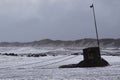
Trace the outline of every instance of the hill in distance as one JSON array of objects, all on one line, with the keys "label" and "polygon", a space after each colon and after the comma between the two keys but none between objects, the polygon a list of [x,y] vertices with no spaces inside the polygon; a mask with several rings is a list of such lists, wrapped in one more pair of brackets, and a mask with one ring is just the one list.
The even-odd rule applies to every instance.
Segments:
[{"label": "hill in distance", "polygon": [[[97,46],[97,42],[96,39],[85,38],[87,39],[72,40],[67,41],[59,40],[44,39],[43,40],[28,42],[22,42],[24,43],[20,42],[0,42],[0,47],[90,47]],[[100,46],[103,47],[120,47],[120,39],[111,39],[113,38],[109,39],[105,38],[107,39],[102,39],[98,40],[100,41]]]}]

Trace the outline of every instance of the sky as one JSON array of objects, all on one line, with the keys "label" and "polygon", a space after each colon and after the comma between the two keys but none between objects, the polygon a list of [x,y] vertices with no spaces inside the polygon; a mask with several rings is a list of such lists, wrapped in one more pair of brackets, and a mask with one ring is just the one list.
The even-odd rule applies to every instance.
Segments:
[{"label": "sky", "polygon": [[95,31],[93,15],[92,10],[90,7],[93,1],[94,3],[96,16],[98,29],[99,37],[100,38],[120,38],[120,0],[93,0],[95,1],[89,0],[0,0],[0,42],[6,41],[11,42],[17,41],[22,42],[32,41],[37,40],[45,39],[62,40],[74,40],[86,38],[96,38]]}]

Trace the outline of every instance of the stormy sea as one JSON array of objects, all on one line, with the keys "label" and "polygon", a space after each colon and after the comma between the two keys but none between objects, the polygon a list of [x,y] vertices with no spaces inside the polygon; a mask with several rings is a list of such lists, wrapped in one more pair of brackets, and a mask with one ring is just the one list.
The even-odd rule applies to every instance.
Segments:
[{"label": "stormy sea", "polygon": [[69,64],[74,64],[78,63],[83,60],[83,54],[82,56],[83,50],[83,48],[81,47],[0,47],[0,80],[120,80],[120,49],[119,47],[101,48],[101,52],[102,58],[103,58],[108,61],[110,65],[105,67],[101,67],[85,68],[59,68],[59,66]]}]

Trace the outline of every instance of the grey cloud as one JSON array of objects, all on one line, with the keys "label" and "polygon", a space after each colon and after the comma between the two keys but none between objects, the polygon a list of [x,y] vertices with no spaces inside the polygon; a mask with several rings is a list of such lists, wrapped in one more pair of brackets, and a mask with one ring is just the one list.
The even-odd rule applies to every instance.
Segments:
[{"label": "grey cloud", "polygon": [[[91,4],[90,0],[1,0],[0,3],[0,10],[1,8],[0,15],[0,34],[1,38],[0,41],[30,41],[37,40],[45,38],[56,39],[70,40],[84,38],[88,37],[89,38],[95,38],[94,24],[93,19],[92,9],[89,8],[89,7],[92,3]],[[118,4],[120,1],[116,0],[112,1],[113,0],[96,0],[98,1],[94,1],[95,7],[96,15],[98,26],[100,38],[119,38],[120,34],[119,32],[120,30],[120,25],[119,20],[120,22],[120,18],[119,14],[120,14],[119,8],[120,10],[120,5]]]}]

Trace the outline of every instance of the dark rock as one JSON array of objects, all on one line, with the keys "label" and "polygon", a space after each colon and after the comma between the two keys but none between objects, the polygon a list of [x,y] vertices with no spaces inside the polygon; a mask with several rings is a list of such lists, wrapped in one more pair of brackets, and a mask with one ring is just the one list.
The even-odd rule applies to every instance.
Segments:
[{"label": "dark rock", "polygon": [[40,57],[48,56],[45,54],[28,54],[27,57],[39,57],[42,56]]},{"label": "dark rock", "polygon": [[77,64],[70,64],[68,65],[63,65],[58,68],[76,68],[77,66]]},{"label": "dark rock", "polygon": [[74,54],[70,54],[73,55],[79,55],[79,53],[72,53]]},{"label": "dark rock", "polygon": [[7,55],[12,56],[18,56],[18,54],[10,53]]},{"label": "dark rock", "polygon": [[48,56],[45,54],[40,54],[41,57]]},{"label": "dark rock", "polygon": [[12,56],[18,56],[18,54],[10,53],[5,53],[1,55]]}]

